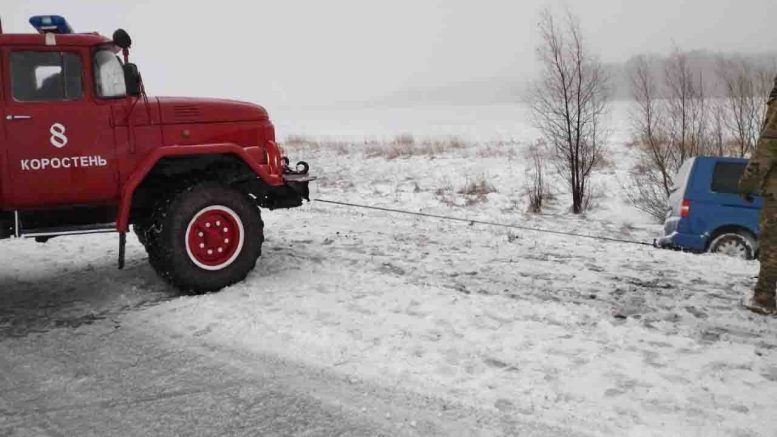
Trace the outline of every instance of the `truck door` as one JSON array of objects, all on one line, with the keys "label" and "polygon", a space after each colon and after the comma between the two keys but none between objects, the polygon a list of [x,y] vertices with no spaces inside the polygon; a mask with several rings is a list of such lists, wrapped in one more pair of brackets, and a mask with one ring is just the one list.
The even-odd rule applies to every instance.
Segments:
[{"label": "truck door", "polygon": [[5,50],[5,93],[4,121],[6,129],[7,171],[10,181],[6,191],[9,195],[8,203],[18,208],[110,202],[118,197],[113,135],[110,126],[110,105],[98,105],[93,97],[84,57],[80,51],[57,48],[47,49],[21,49]]}]

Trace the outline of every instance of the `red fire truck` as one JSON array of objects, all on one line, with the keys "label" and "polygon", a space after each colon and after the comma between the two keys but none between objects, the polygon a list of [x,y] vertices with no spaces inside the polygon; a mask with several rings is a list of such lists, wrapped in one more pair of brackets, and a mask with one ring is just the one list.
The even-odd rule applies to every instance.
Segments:
[{"label": "red fire truck", "polygon": [[312,179],[304,162],[292,168],[275,141],[274,128],[265,109],[254,104],[226,100],[146,96],[137,66],[129,62],[130,36],[120,28],[111,39],[95,33],[74,33],[64,18],[57,16],[36,16],[29,20],[38,32],[34,34],[3,34],[0,29],[0,238],[31,237],[42,243],[56,236],[110,232],[119,233],[119,266],[123,268],[126,237],[131,225],[148,252],[150,264],[160,275],[185,292],[211,292],[242,280],[254,267],[261,252],[264,231],[259,209],[295,208],[308,198],[308,184]]}]

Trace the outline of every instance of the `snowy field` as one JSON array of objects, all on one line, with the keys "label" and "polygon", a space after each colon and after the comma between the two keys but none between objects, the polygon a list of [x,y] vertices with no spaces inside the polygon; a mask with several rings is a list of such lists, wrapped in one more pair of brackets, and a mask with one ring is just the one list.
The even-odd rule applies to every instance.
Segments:
[{"label": "snowy field", "polygon": [[[561,430],[554,435],[635,436],[773,436],[777,393],[777,319],[755,316],[738,308],[738,301],[754,284],[757,264],[717,256],[684,254],[645,247],[348,208],[315,202],[296,210],[264,213],[267,239],[259,265],[246,282],[211,295],[180,298],[152,275],[141,246],[131,238],[127,271],[113,271],[116,237],[100,236],[55,239],[45,246],[25,241],[4,242],[5,254],[0,276],[6,304],[0,310],[0,330],[5,338],[21,338],[54,329],[73,329],[92,320],[112,319],[181,343],[194,343],[237,356],[268,354],[392,390],[414,393],[477,412],[495,429],[510,435],[514,423],[535,423]],[[306,159],[319,179],[312,187],[312,197],[641,241],[652,241],[661,228],[625,203],[622,186],[635,157],[629,148],[625,106],[617,104],[608,166],[596,179],[596,207],[584,217],[571,216],[562,184],[556,183],[557,198],[544,215],[526,215],[524,151],[538,138],[521,106],[402,109],[271,111],[291,159]],[[484,180],[494,192],[466,194],[466,185]],[[388,415],[365,405],[365,414]]]}]

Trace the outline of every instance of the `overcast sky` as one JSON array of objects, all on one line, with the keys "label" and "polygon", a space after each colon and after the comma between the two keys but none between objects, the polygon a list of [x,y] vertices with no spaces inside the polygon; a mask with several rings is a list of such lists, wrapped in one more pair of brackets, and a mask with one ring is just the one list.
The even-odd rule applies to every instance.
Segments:
[{"label": "overcast sky", "polygon": [[777,0],[582,0],[562,2],[555,0],[245,0],[192,1],[188,0],[3,0],[0,11],[5,32],[30,32],[27,17],[37,14],[64,14],[77,31],[98,31],[109,36],[118,26],[127,29],[134,39],[133,60],[138,63],[150,93],[157,95],[223,96],[272,105],[292,106],[366,100],[409,88],[441,85],[493,77],[525,78],[535,71],[536,22],[540,9],[549,4],[559,9],[567,4],[581,18],[586,38],[605,61],[622,61],[638,52],[667,52],[675,42],[680,48],[751,52],[777,50]]}]

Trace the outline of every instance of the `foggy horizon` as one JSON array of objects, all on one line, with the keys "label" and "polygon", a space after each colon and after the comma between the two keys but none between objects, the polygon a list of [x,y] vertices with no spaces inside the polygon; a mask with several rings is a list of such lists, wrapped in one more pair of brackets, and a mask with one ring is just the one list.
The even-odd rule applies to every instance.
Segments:
[{"label": "foggy horizon", "polygon": [[[479,2],[433,0],[418,2],[367,3],[353,0],[326,2],[262,2],[222,1],[217,9],[181,1],[128,3],[73,0],[64,5],[51,0],[10,1],[0,13],[6,33],[32,33],[28,18],[37,14],[57,14],[65,16],[77,32],[97,31],[109,37],[116,28],[126,28],[134,38],[131,60],[139,65],[150,94],[224,97],[252,101],[268,106],[310,106],[373,101],[417,90],[454,87],[458,84],[494,81],[495,91],[531,79],[537,70],[535,51],[538,41],[536,24],[540,10],[548,5],[563,14],[566,2],[533,0],[520,3],[497,1]],[[675,46],[683,50],[707,50],[712,52],[753,54],[773,52],[773,38],[766,17],[777,11],[777,3],[766,0],[732,3],[724,1],[678,1],[665,0],[643,3],[608,0],[569,3],[569,8],[579,17],[589,46],[606,64],[619,64],[641,53],[666,54]]]}]

